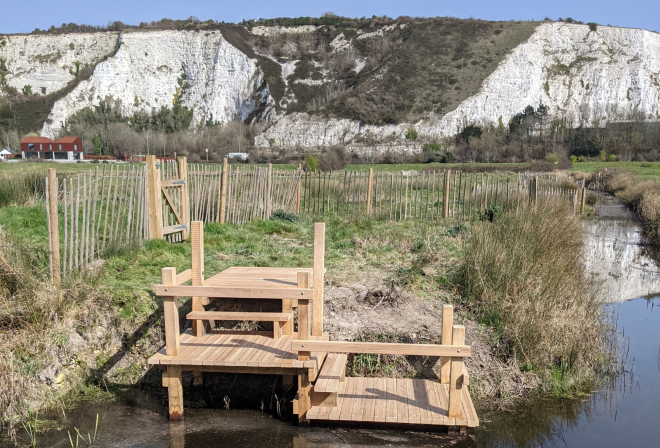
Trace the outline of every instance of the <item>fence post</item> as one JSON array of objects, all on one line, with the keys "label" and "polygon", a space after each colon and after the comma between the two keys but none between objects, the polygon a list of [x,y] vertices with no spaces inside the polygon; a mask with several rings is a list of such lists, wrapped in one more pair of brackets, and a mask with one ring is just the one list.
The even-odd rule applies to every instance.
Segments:
[{"label": "fence post", "polygon": [[586,189],[583,183],[583,186],[581,190],[580,207],[580,214],[583,215],[585,210],[586,194]]},{"label": "fence post", "polygon": [[150,239],[164,239],[163,230],[162,201],[160,173],[156,166],[156,156],[152,155],[146,156],[148,184],[149,214],[150,234]]},{"label": "fence post", "polygon": [[[451,360],[451,375],[449,387],[449,406],[448,415],[450,419],[459,418],[461,417],[461,398],[464,379],[463,376],[463,370],[464,358],[454,357]],[[465,327],[461,325],[455,325],[453,328],[452,345],[464,345],[465,340]]]},{"label": "fence post", "polygon": [[190,230],[190,215],[189,192],[187,158],[188,157],[177,157],[178,165],[178,175],[179,179],[184,181],[184,184],[179,188],[180,202],[180,214],[184,224],[186,225],[186,229],[182,233],[182,240],[187,240]]},{"label": "fence post", "polygon": [[57,203],[58,191],[58,184],[55,168],[49,168],[48,179],[48,189],[49,227],[49,247],[51,255],[50,272],[52,281],[54,285],[59,286],[61,281],[60,266],[60,253],[58,207]]},{"label": "fence post", "polygon": [[228,164],[228,160],[226,157],[223,160],[222,175],[221,196],[220,215],[219,221],[221,224],[225,223],[225,212],[226,204],[227,186]]},{"label": "fence post", "polygon": [[445,218],[449,216],[449,209],[450,187],[450,180],[451,170],[446,170],[445,173],[444,183],[443,200],[443,206],[442,217]]},{"label": "fence post", "polygon": [[534,206],[535,208],[537,204],[538,182],[538,176],[534,176],[530,181],[529,196],[530,205]]},{"label": "fence post", "polygon": [[269,163],[267,170],[267,178],[265,204],[265,219],[269,220],[272,213],[271,207],[272,209],[272,163]]},{"label": "fence post", "polygon": [[298,164],[297,173],[299,177],[298,179],[297,188],[297,197],[296,210],[296,214],[300,214],[301,208],[301,201],[302,185],[302,181],[301,164]]},{"label": "fence post", "polygon": [[371,215],[372,189],[373,183],[373,168],[369,168],[368,186],[367,197],[367,205],[366,209],[367,213],[367,217]]}]

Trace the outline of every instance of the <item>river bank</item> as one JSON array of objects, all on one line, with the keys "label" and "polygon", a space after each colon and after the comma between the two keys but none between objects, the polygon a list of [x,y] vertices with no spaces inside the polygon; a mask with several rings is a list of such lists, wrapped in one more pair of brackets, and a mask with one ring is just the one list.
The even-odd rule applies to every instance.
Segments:
[{"label": "river bank", "polygon": [[[170,423],[165,414],[162,398],[154,389],[142,390],[128,387],[113,403],[87,404],[63,412],[59,409],[41,419],[53,418],[63,429],[37,435],[37,446],[70,446],[67,431],[75,435],[74,427],[84,434],[94,433],[96,415],[99,415],[98,446],[187,446],[212,447],[222,440],[226,446],[328,447],[359,446],[449,446],[482,447],[591,446],[609,447],[632,446],[653,446],[660,436],[660,430],[648,421],[649,416],[660,414],[660,370],[657,365],[657,355],[660,351],[657,330],[660,326],[658,268],[644,253],[640,238],[641,228],[624,213],[620,206],[608,203],[599,205],[599,217],[585,223],[585,261],[595,279],[605,280],[602,299],[617,312],[619,340],[622,348],[620,362],[625,365],[624,374],[609,379],[593,394],[572,399],[552,398],[535,398],[506,412],[479,409],[482,425],[466,439],[450,439],[444,434],[376,429],[324,428],[300,428],[277,418],[277,408],[272,409],[266,404],[264,411],[235,409],[232,402],[227,411],[222,402],[213,409],[189,407],[184,423]],[[628,286],[642,282],[644,297],[632,299],[638,292],[629,293]],[[19,432],[20,441],[30,443],[25,432]]]}]

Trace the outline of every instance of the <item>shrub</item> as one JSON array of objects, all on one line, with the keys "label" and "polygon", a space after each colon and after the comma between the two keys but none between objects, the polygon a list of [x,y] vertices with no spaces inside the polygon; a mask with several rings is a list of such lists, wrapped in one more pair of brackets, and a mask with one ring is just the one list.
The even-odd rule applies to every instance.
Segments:
[{"label": "shrub", "polygon": [[479,126],[475,125],[467,125],[460,133],[461,138],[468,143],[470,138],[480,138],[484,130]]},{"label": "shrub", "polygon": [[289,222],[297,222],[298,218],[294,213],[287,213],[283,210],[280,209],[273,212],[270,217],[270,220],[279,220]]},{"label": "shrub", "polygon": [[598,27],[597,23],[591,22],[587,23],[587,24],[591,32],[596,32]]},{"label": "shrub", "polygon": [[32,90],[31,85],[25,85],[21,90],[23,95],[27,96],[32,94]]},{"label": "shrub", "polygon": [[610,154],[608,158],[608,159],[610,159],[608,160],[613,162],[617,160],[617,156],[614,154]]},{"label": "shrub", "polygon": [[406,130],[405,137],[406,139],[414,141],[415,140],[418,138],[418,134],[414,127],[411,127]]},{"label": "shrub", "polygon": [[554,154],[549,154],[546,156],[546,160],[551,163],[556,164],[560,163],[559,162],[559,157],[558,155],[553,153]]},{"label": "shrub", "polygon": [[578,162],[578,157],[574,155],[572,155],[570,156],[570,160],[573,164],[574,163]]},{"label": "shrub", "polygon": [[329,148],[323,152],[318,157],[318,169],[325,171],[341,170],[341,169],[345,168],[350,160],[350,155],[343,146],[337,145]]},{"label": "shrub", "polygon": [[318,162],[317,158],[313,156],[309,156],[305,162],[305,168],[307,171],[316,172],[316,171],[318,167]]},{"label": "shrub", "polygon": [[603,337],[606,328],[601,318],[601,308],[595,291],[586,275],[582,262],[582,222],[569,205],[559,201],[543,200],[535,207],[524,207],[516,213],[506,213],[492,223],[482,223],[474,227],[467,244],[465,257],[459,271],[458,279],[463,288],[463,299],[471,311],[484,323],[494,327],[501,337],[504,354],[513,357],[519,365],[539,373],[548,390],[554,387],[550,372],[559,368],[564,376],[562,388],[575,386],[592,376],[604,352]]}]

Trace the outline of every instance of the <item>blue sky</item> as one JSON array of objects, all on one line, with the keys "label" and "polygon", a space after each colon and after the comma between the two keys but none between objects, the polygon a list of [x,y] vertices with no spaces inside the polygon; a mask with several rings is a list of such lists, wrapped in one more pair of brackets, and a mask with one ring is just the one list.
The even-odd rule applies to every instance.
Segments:
[{"label": "blue sky", "polygon": [[417,16],[451,16],[463,18],[471,17],[489,20],[540,20],[547,16],[553,19],[571,17],[577,20],[660,31],[660,0],[597,1],[561,0],[547,2],[529,1],[502,1],[482,0],[478,1],[378,0],[357,1],[353,0],[328,0],[324,1],[302,0],[260,0],[238,1],[162,0],[2,0],[2,19],[0,23],[0,33],[29,32],[36,28],[46,29],[53,25],[72,22],[96,25],[104,25],[113,19],[132,24],[164,18],[181,19],[193,15],[203,20],[213,19],[218,21],[239,22],[241,18],[319,16],[326,11],[331,11],[339,15],[353,17],[384,15],[395,17],[402,15]]}]

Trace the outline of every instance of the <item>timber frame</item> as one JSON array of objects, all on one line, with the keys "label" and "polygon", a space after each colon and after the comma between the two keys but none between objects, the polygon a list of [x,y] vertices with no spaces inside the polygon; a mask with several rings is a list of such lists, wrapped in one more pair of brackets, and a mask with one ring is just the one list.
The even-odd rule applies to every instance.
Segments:
[{"label": "timber frame", "polygon": [[[166,346],[148,360],[163,369],[163,386],[168,388],[170,418],[175,420],[183,417],[183,394],[181,375],[183,371],[192,371],[194,375],[193,385],[202,385],[204,372],[221,372],[282,375],[283,384],[292,384],[297,376],[297,393],[293,402],[293,411],[301,425],[317,420],[340,421],[366,421],[443,426],[463,433],[466,427],[479,425],[467,388],[469,377],[463,361],[471,352],[465,341],[465,327],[453,324],[453,306],[443,306],[442,344],[410,344],[330,341],[323,329],[323,300],[325,236],[325,223],[314,224],[313,268],[231,268],[205,279],[203,236],[203,222],[197,221],[191,223],[192,268],[178,274],[173,267],[162,268],[162,284],[155,286],[156,295],[163,299]],[[439,380],[381,378],[345,378],[346,357],[348,353],[394,354],[439,357]],[[281,312],[240,312],[206,311],[205,306],[220,298],[281,300]],[[273,331],[246,332],[213,330],[215,320],[272,321]],[[192,328],[181,333],[177,298],[182,296],[192,298],[192,312],[186,316],[192,323]]]}]

